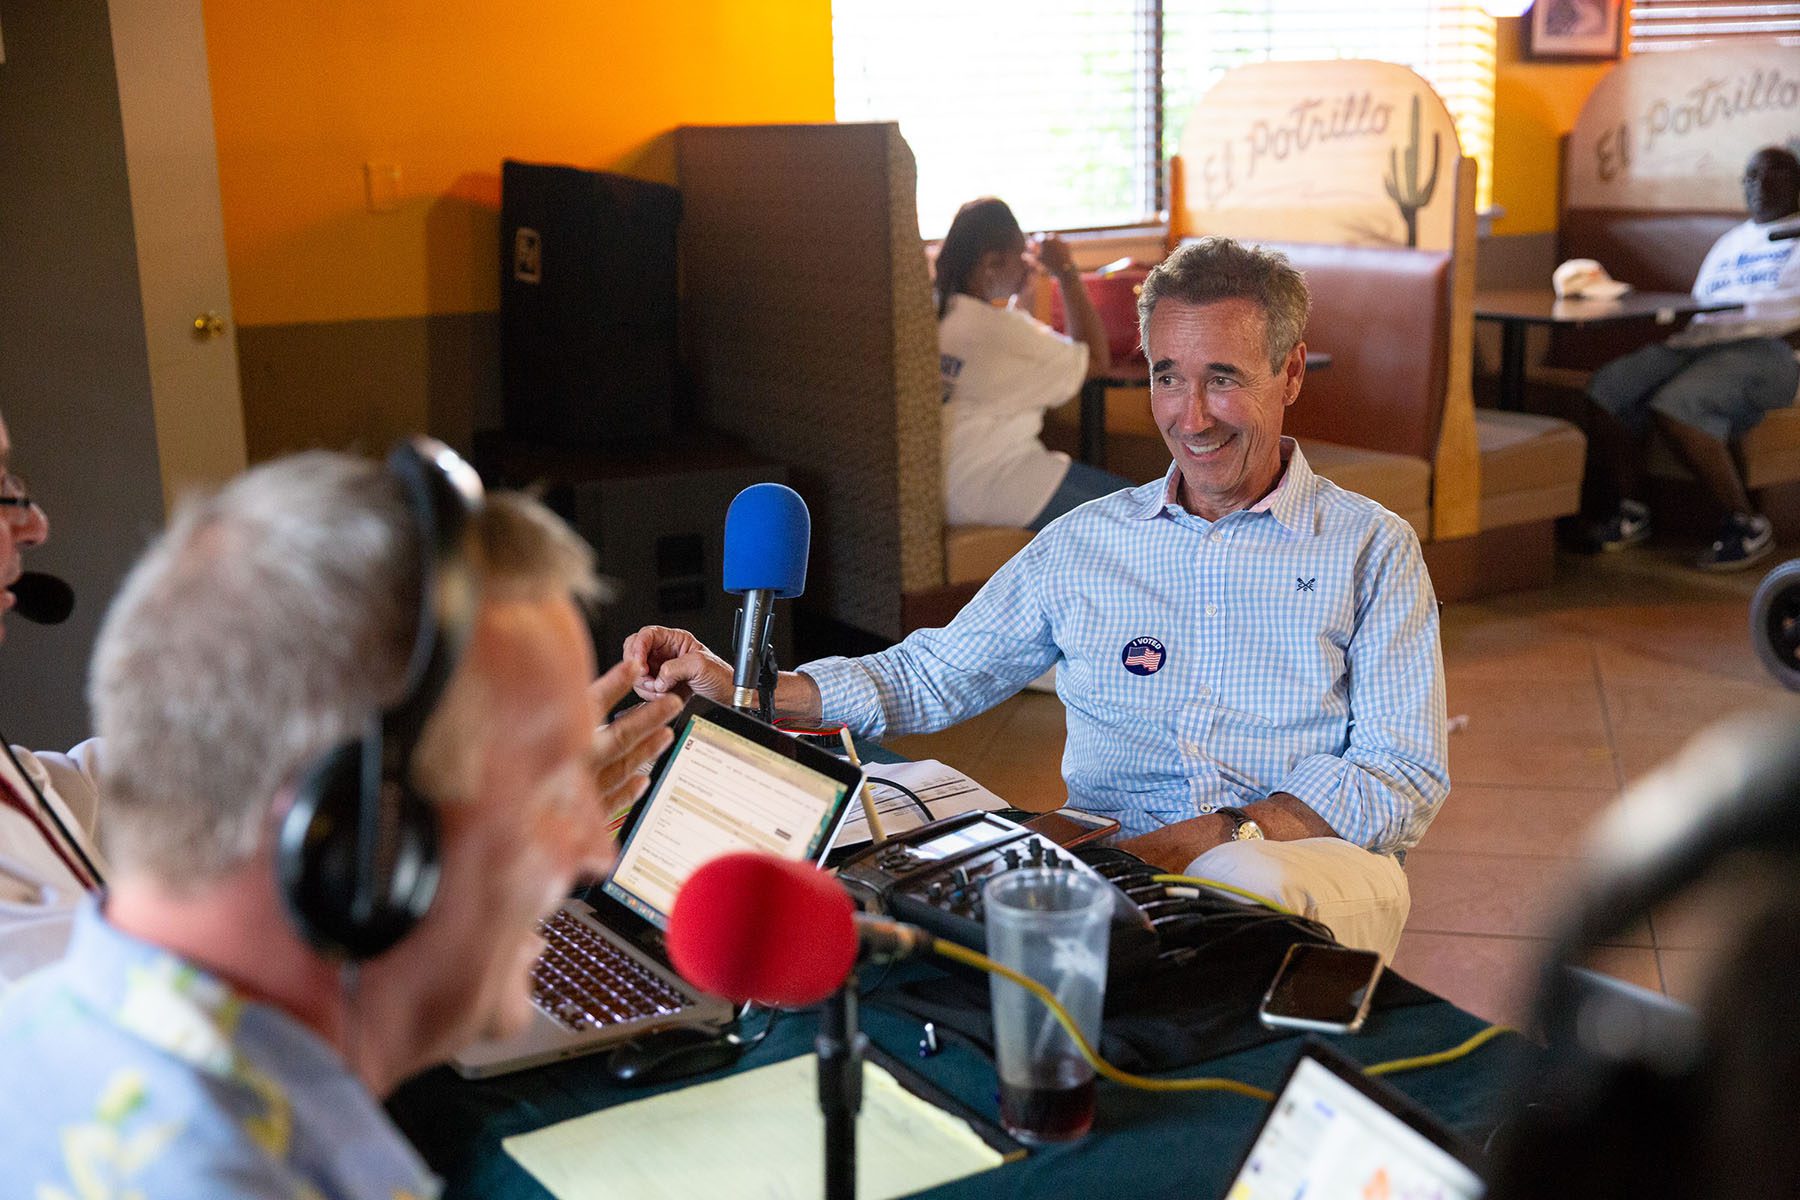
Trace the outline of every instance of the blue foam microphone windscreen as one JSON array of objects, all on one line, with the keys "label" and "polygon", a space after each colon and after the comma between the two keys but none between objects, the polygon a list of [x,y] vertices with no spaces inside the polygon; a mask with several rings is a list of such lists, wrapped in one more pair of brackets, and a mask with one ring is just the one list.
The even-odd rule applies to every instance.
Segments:
[{"label": "blue foam microphone windscreen", "polygon": [[739,594],[763,589],[780,599],[793,598],[803,593],[810,539],[810,516],[804,500],[792,489],[776,483],[760,483],[741,491],[730,504],[725,520],[723,582],[725,592]]}]

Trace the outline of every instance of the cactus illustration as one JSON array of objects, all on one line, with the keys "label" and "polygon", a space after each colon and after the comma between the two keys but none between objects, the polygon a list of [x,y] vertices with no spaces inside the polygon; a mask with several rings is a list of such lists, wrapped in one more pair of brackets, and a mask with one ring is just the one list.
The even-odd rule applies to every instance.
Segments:
[{"label": "cactus illustration", "polygon": [[1405,151],[1405,192],[1401,190],[1397,147],[1390,147],[1390,170],[1384,181],[1387,193],[1399,209],[1406,226],[1408,248],[1416,248],[1418,244],[1417,216],[1419,211],[1429,204],[1435,189],[1439,167],[1440,135],[1432,133],[1432,150],[1430,172],[1421,187],[1419,180],[1419,164],[1421,139],[1420,122],[1420,98],[1415,94],[1411,101],[1410,142]]}]

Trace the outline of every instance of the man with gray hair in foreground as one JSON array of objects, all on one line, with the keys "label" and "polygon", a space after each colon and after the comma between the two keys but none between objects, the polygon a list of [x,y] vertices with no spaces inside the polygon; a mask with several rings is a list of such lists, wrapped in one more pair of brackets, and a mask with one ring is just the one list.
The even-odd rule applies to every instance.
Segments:
[{"label": "man with gray hair in foreground", "polygon": [[[1420,838],[1448,791],[1444,687],[1435,600],[1415,534],[1402,518],[1313,474],[1297,445],[1280,428],[1303,383],[1308,296],[1303,278],[1282,256],[1210,237],[1181,249],[1148,275],[1138,304],[1155,420],[1174,459],[1164,478],[1087,503],[1048,525],[945,628],[918,630],[892,649],[859,659],[822,659],[779,678],[774,707],[803,721],[840,720],[870,738],[938,730],[993,707],[1054,665],[1069,729],[1062,769],[1071,806],[1118,818],[1128,848],[1155,865],[1254,891],[1322,921],[1344,942],[1392,955],[1410,905],[1398,856]],[[728,702],[733,672],[688,633],[650,626],[625,643],[643,697],[695,691]]]},{"label": "man with gray hair in foreground", "polygon": [[[603,872],[613,855],[607,817],[648,783],[637,771],[667,745],[674,701],[644,706],[595,732],[631,681],[619,667],[598,679],[578,603],[597,592],[588,548],[543,508],[519,496],[497,495],[434,521],[415,484],[437,470],[439,491],[473,474],[441,446],[411,452],[419,474],[347,457],[313,453],[254,469],[215,495],[186,504],[126,581],[97,642],[89,692],[105,754],[110,889],[80,911],[66,958],[18,985],[0,1004],[0,1149],[8,1194],[377,1198],[435,1194],[437,1186],[377,1103],[403,1079],[481,1037],[514,1031],[529,1014],[528,970],[540,947],[535,925],[582,876]],[[379,724],[394,756],[381,775],[382,862],[408,786],[435,827],[437,886],[414,923],[388,927],[392,948],[362,947],[358,964],[327,948],[284,881],[283,818],[309,809],[307,781],[324,755]],[[415,670],[421,628],[450,649],[438,672]],[[421,694],[417,723],[402,738],[392,714]],[[357,829],[355,802],[335,814],[339,829]],[[429,675],[442,689],[409,686]]]}]

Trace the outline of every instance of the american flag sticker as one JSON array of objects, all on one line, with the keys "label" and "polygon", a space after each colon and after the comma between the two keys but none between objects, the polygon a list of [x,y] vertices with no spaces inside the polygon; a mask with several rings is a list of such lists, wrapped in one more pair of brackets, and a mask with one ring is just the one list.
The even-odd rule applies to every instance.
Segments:
[{"label": "american flag sticker", "polygon": [[1152,675],[1162,668],[1166,659],[1166,650],[1163,644],[1154,637],[1138,637],[1127,643],[1122,652],[1121,661],[1126,670],[1138,676]]}]

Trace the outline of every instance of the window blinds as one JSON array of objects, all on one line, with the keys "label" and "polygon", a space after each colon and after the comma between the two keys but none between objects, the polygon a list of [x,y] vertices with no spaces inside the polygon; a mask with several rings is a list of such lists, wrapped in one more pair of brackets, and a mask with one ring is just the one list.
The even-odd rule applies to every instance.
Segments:
[{"label": "window blinds", "polygon": [[924,237],[941,236],[960,202],[987,193],[1007,199],[1027,229],[1104,227],[1144,223],[1160,216],[1164,166],[1196,101],[1227,69],[1245,62],[1374,57],[1411,66],[1434,86],[1455,118],[1465,152],[1481,160],[1478,204],[1486,207],[1493,128],[1494,23],[1475,0],[1225,0],[916,0],[899,7],[886,0],[833,0],[837,119],[897,120],[919,163],[919,220]]},{"label": "window blinds", "polygon": [[1781,0],[1632,0],[1630,8],[1629,49],[1632,54],[1688,49],[1719,40],[1755,40],[1800,47],[1800,2]]}]

